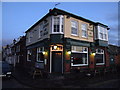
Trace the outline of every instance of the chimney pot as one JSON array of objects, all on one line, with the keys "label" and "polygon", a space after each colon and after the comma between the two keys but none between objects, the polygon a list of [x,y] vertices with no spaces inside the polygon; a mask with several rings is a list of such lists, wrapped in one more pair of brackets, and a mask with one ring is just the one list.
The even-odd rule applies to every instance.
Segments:
[{"label": "chimney pot", "polygon": [[49,9],[49,12],[53,11],[51,10],[53,9]]}]

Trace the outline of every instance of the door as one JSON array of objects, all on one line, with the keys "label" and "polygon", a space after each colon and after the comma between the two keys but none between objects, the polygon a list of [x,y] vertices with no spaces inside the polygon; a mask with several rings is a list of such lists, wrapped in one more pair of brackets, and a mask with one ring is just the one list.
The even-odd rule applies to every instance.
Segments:
[{"label": "door", "polygon": [[52,54],[52,72],[55,72],[62,73],[62,52],[60,51],[53,51]]}]

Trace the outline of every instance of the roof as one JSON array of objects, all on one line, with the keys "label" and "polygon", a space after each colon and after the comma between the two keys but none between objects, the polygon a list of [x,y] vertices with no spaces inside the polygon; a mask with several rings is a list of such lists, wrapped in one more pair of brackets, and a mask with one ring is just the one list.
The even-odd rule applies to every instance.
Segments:
[{"label": "roof", "polygon": [[25,32],[26,33],[29,31],[42,21],[49,16],[53,15],[57,15],[55,14],[60,15],[60,14],[63,15],[68,15],[68,17],[74,17],[74,18],[82,20],[86,22],[91,23],[95,25],[99,25],[97,24],[107,27],[109,26],[103,24],[99,22],[94,22],[90,20],[84,18],[80,16],[78,16],[76,15],[65,11],[57,8],[52,9],[54,10],[50,9],[49,12],[50,13],[48,13],[42,18],[38,21]]},{"label": "roof", "polygon": [[117,54],[119,51],[119,46],[110,44],[108,46],[109,52],[113,54]]}]

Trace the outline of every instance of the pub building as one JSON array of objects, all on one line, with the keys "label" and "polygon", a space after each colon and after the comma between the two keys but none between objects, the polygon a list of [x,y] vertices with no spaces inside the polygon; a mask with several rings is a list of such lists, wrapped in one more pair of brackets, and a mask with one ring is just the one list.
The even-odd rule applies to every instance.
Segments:
[{"label": "pub building", "polygon": [[41,69],[49,73],[69,73],[73,70],[76,69],[81,70],[81,68],[93,68],[93,69],[97,67],[108,67],[109,65],[109,56],[107,51],[108,45],[108,30],[109,30],[108,26],[98,22],[94,22],[90,20],[84,18],[65,11],[60,9],[54,8],[55,9],[50,9],[48,13],[26,31],[26,40],[27,56],[27,60],[26,65],[29,71],[32,67],[36,67]]}]

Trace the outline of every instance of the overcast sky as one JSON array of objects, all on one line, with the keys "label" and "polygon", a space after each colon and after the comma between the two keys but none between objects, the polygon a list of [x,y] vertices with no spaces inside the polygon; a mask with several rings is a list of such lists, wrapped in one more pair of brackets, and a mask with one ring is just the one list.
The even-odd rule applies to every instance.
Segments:
[{"label": "overcast sky", "polygon": [[[47,13],[48,13],[49,9],[52,9],[56,3],[50,2],[34,2],[36,3],[30,2],[3,2],[2,5],[2,35],[3,45],[5,45],[11,43],[14,38],[16,39],[17,38],[20,36],[24,35],[24,32],[31,26],[41,18]],[[96,22],[100,22],[109,26],[110,27],[109,34],[109,43],[111,44],[118,45],[118,3],[116,2],[74,2],[76,3],[70,2],[71,3],[66,2],[62,2],[55,8],[58,8],[66,11],[77,15]]]}]

